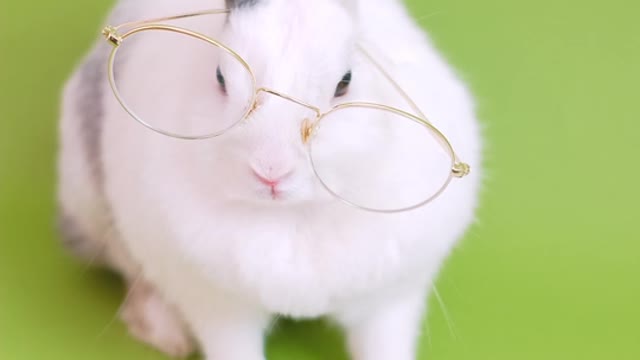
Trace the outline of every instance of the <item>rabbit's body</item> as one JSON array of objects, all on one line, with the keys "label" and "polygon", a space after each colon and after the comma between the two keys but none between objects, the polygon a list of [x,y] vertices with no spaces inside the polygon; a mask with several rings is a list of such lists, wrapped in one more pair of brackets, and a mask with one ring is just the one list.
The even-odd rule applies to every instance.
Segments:
[{"label": "rabbit's body", "polygon": [[[185,141],[162,136],[137,124],[123,111],[108,87],[106,74],[107,44],[100,44],[67,86],[63,111],[60,196],[65,228],[84,239],[74,244],[85,255],[97,256],[123,274],[132,286],[141,281],[149,288],[138,307],[129,305],[127,322],[146,321],[149,333],[133,330],[136,335],[177,356],[190,351],[185,334],[187,327],[209,359],[262,359],[261,336],[272,314],[302,317],[331,316],[345,326],[354,358],[411,360],[427,293],[444,258],[472,221],[479,186],[480,136],[469,94],[396,0],[367,1],[357,7],[347,0],[299,1],[257,0],[232,11],[230,24],[225,26],[225,15],[203,17],[178,24],[222,39],[247,59],[262,84],[326,108],[338,101],[321,95],[332,82],[323,83],[336,67],[352,66],[354,78],[348,99],[374,101],[410,109],[375,70],[349,51],[356,42],[364,45],[378,59],[452,143],[461,158],[475,167],[470,177],[454,181],[438,199],[416,210],[395,214],[373,213],[350,207],[334,199],[318,185],[307,162],[299,131],[302,114],[291,104],[266,99],[251,120],[220,137],[204,141]],[[122,1],[111,23],[225,6],[221,1],[128,1]],[[254,164],[295,169],[295,176],[282,199],[268,198],[247,169]],[[144,93],[144,79],[137,79],[123,65],[128,84]],[[329,60],[303,68],[300,64],[328,53]],[[270,28],[295,17],[290,28]],[[250,28],[256,43],[246,44],[246,28]],[[176,94],[176,99],[190,100],[201,94]],[[282,56],[281,50],[288,45],[299,49]],[[336,24],[326,28],[329,16]],[[335,40],[343,33],[348,39]]]}]

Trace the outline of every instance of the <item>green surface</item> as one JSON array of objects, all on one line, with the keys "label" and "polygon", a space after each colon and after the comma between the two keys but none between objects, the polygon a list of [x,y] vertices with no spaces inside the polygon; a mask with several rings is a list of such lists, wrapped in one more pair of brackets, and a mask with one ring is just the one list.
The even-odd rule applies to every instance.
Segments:
[{"label": "green surface", "polygon": [[[478,223],[450,259],[438,283],[453,329],[435,298],[430,299],[431,309],[422,342],[420,359],[640,359],[640,238],[638,229],[639,171],[636,157],[640,154],[638,88],[640,82],[639,1],[602,1],[413,0],[410,7],[471,86],[479,101],[478,114],[486,126],[488,179]],[[109,1],[1,1],[0,6],[0,360],[47,359],[163,359],[160,355],[127,337],[123,324],[112,321],[123,292],[119,282],[109,275],[85,269],[61,253],[53,229],[55,132],[60,85],[90,44],[109,5]],[[340,334],[322,323],[286,324],[279,324],[267,347],[270,360],[345,359]]]}]

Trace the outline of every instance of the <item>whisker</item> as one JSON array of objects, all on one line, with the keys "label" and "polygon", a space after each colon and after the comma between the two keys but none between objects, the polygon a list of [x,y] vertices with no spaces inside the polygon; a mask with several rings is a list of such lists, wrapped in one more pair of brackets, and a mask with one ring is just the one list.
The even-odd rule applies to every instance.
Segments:
[{"label": "whisker", "polygon": [[94,253],[84,265],[82,271],[83,274],[87,273],[105,253],[107,251],[107,247],[109,242],[116,238],[116,229],[114,224],[111,221],[107,228],[103,237],[99,241],[99,246],[98,250]]},{"label": "whisker", "polygon": [[433,290],[437,300],[441,308],[444,317],[450,332],[454,340],[458,340],[458,338],[455,331],[455,325],[445,305],[443,300],[438,291],[435,285],[433,283],[432,288]]},{"label": "whisker", "polygon": [[277,324],[277,322],[281,317],[281,315],[280,314],[276,314],[272,319],[267,327],[266,332],[268,334],[272,332],[275,328]]},{"label": "whisker", "polygon": [[439,10],[415,18],[415,20],[418,24],[422,24],[422,22],[435,16],[447,12],[444,10]]},{"label": "whisker", "polygon": [[[430,19],[435,16],[445,13],[446,13],[446,10],[438,10],[419,16],[413,18],[416,23],[420,25],[424,25],[423,24],[426,20]],[[384,29],[389,28],[391,27],[385,27],[387,28],[382,28]]]},{"label": "whisker", "polygon": [[120,304],[117,310],[110,320],[96,336],[95,340],[97,341],[99,339],[111,328],[119,316],[122,312],[123,307],[126,305],[132,294],[140,282],[142,275],[142,271],[140,271],[131,282],[128,286],[129,286],[124,298]]}]

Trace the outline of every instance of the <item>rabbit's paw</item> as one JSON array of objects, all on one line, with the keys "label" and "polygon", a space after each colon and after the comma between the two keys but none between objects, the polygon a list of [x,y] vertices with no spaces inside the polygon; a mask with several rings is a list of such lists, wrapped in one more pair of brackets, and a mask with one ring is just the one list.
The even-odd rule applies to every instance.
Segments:
[{"label": "rabbit's paw", "polygon": [[123,304],[120,316],[127,326],[130,334],[139,340],[153,347],[170,356],[177,358],[186,358],[195,351],[195,344],[187,330],[187,328],[174,309],[166,303],[150,285],[139,281],[129,289],[129,293]]}]

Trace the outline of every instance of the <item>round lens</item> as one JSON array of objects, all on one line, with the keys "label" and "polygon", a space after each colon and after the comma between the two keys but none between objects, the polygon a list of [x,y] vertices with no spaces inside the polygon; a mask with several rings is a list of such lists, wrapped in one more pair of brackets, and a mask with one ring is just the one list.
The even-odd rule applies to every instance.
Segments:
[{"label": "round lens", "polygon": [[412,209],[429,201],[439,194],[451,180],[453,160],[452,151],[440,133],[414,118],[401,112],[379,106],[362,104],[358,105],[351,104],[332,111],[321,118],[310,144],[311,159],[315,172],[325,187],[336,196],[351,204],[370,210],[391,212]]},{"label": "round lens", "polygon": [[112,84],[116,95],[129,114],[144,125],[166,135],[182,138],[204,138],[220,135],[242,120],[249,110],[255,93],[255,84],[252,74],[241,61],[221,45],[193,36],[166,30],[143,30],[127,36],[112,53]]}]

